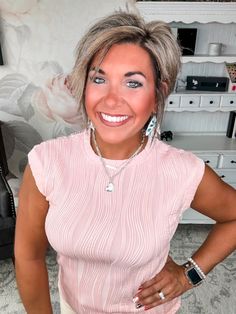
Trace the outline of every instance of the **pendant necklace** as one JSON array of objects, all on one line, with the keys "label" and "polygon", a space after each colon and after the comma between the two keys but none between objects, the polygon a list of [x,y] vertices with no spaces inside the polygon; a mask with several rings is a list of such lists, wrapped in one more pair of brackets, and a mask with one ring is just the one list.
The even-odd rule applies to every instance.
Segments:
[{"label": "pendant necklace", "polygon": [[145,138],[145,134],[143,132],[141,144],[140,145],[134,153],[126,160],[122,163],[117,172],[112,175],[111,176],[108,170],[105,162],[103,156],[102,158],[101,152],[98,146],[96,139],[94,130],[91,130],[92,134],[92,138],[98,155],[99,156],[104,169],[109,180],[107,185],[106,186],[105,191],[109,192],[113,192],[114,190],[114,179],[117,175],[121,173],[121,172],[132,160],[141,150],[143,147]]}]

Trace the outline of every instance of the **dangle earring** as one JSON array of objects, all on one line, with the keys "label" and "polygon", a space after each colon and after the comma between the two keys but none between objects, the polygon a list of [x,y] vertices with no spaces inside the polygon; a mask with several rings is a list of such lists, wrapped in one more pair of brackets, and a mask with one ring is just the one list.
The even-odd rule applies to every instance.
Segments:
[{"label": "dangle earring", "polygon": [[156,131],[156,133],[159,140],[161,136],[161,126],[159,122],[157,122]]},{"label": "dangle earring", "polygon": [[[146,129],[145,135],[148,136],[153,136],[156,128],[157,126],[157,120],[156,115],[153,115]],[[160,128],[159,129],[160,131]]]},{"label": "dangle earring", "polygon": [[89,130],[93,130],[94,132],[95,128],[91,120],[88,119],[87,124],[87,129]]}]

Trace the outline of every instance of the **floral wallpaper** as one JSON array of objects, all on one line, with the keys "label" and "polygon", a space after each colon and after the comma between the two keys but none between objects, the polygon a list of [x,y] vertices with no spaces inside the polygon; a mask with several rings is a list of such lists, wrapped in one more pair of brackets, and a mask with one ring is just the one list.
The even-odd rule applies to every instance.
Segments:
[{"label": "floral wallpaper", "polygon": [[73,66],[74,58],[74,51],[79,38],[93,20],[117,9],[127,6],[127,2],[133,3],[135,1],[116,0],[112,1],[106,0],[89,1],[75,0],[16,0],[0,0],[0,35],[4,65],[0,67],[0,120],[4,122],[2,129],[10,174],[11,187],[17,189],[19,179],[21,179],[23,171],[27,163],[27,155],[33,146],[45,140],[69,134],[73,132],[78,132],[84,127],[82,115],[78,110],[78,104],[72,96],[67,83],[67,76]]},{"label": "floral wallpaper", "polygon": [[27,155],[33,146],[49,138],[53,138],[82,130],[83,124],[82,116],[78,111],[78,105],[67,87],[66,74],[59,74],[54,76],[48,80],[45,86],[38,86],[29,81],[24,75],[15,73],[4,76],[0,81],[0,119],[5,122],[3,129],[3,134],[5,141],[5,146],[9,167],[13,176],[20,177],[24,169],[27,162]]}]

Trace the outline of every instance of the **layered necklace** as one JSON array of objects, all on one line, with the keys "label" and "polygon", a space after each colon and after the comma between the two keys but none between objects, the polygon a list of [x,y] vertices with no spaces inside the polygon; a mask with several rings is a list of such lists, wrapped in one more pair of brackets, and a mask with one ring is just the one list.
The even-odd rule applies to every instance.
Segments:
[{"label": "layered necklace", "polygon": [[117,175],[121,173],[121,172],[133,159],[142,149],[144,144],[145,139],[145,135],[143,132],[141,143],[135,152],[126,160],[121,164],[117,171],[112,176],[109,172],[107,168],[108,168],[108,164],[107,166],[106,164],[103,157],[102,158],[101,152],[99,148],[97,143],[95,134],[94,130],[91,130],[92,135],[92,139],[94,143],[95,147],[97,153],[100,158],[102,164],[108,178],[108,183],[105,188],[105,191],[109,192],[113,192],[114,190],[114,179]]}]

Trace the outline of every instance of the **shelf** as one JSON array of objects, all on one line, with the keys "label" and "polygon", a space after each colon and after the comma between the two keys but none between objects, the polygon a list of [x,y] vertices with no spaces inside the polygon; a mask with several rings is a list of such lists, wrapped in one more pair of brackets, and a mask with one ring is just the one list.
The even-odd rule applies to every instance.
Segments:
[{"label": "shelf", "polygon": [[189,95],[194,96],[192,95],[201,96],[201,95],[208,96],[213,96],[217,95],[222,96],[236,96],[236,92],[218,91],[210,91],[192,90],[180,89],[176,92],[174,92],[170,95],[176,96]]},{"label": "shelf", "polygon": [[196,107],[198,108],[190,107],[185,107],[171,108],[167,108],[166,106],[165,111],[166,112],[186,112],[184,111],[191,112],[204,112],[202,111],[209,112],[213,112],[211,113],[220,112],[229,112],[233,110],[233,108],[231,107],[221,107],[217,108],[213,107]]},{"label": "shelf", "polygon": [[235,63],[236,61],[236,56],[234,55],[223,55],[219,56],[201,55],[194,55],[190,56],[182,56],[182,60],[181,58],[182,63],[186,63],[190,62],[199,63],[209,62],[216,63],[226,63],[224,62],[231,63]]},{"label": "shelf", "polygon": [[190,151],[197,152],[203,151],[206,152],[227,152],[231,151],[235,153],[236,153],[236,139],[229,138],[223,135],[199,135],[177,134],[177,133],[173,135],[173,140],[168,142],[167,143],[174,147],[179,148]]},{"label": "shelf", "polygon": [[234,2],[227,2],[222,3],[216,2],[198,2],[200,1],[192,2],[179,2],[167,1],[157,2],[149,1],[141,2],[137,1],[136,5],[142,15],[147,21],[156,20],[160,20],[164,21],[168,23],[172,22],[195,23],[193,22],[206,23],[214,22],[225,23],[235,23],[236,19],[236,6]]}]

